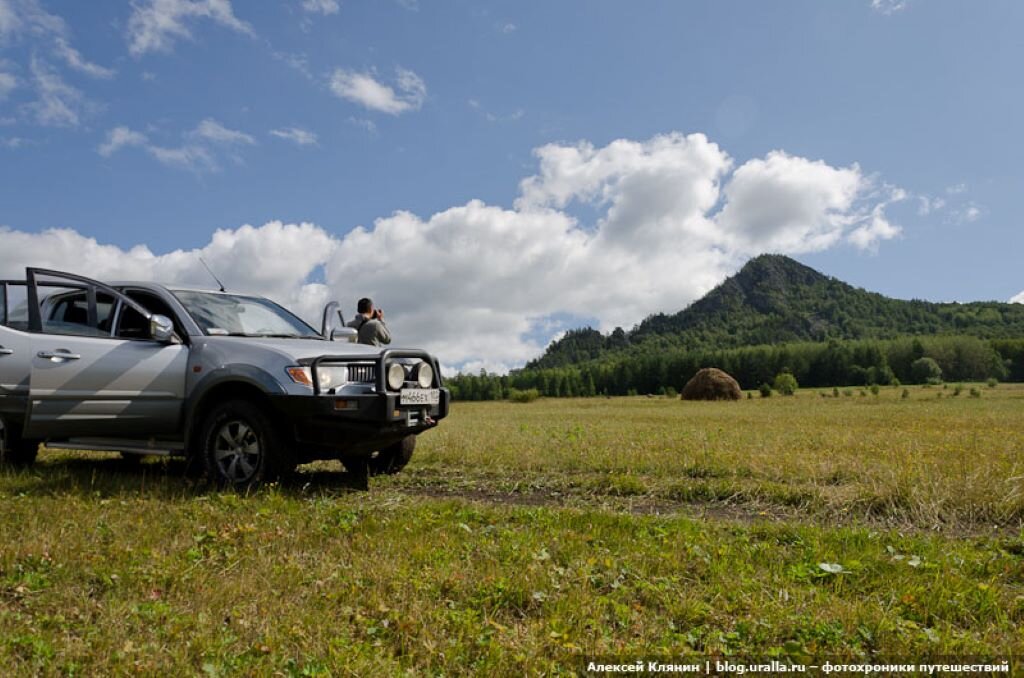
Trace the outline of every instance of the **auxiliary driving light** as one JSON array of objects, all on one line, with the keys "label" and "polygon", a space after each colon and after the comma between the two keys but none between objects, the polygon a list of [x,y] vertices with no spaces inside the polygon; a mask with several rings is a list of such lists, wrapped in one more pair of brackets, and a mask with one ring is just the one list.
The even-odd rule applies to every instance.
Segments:
[{"label": "auxiliary driving light", "polygon": [[387,386],[392,390],[400,390],[404,384],[406,376],[405,369],[403,365],[399,363],[391,363],[387,369]]},{"label": "auxiliary driving light", "polygon": [[430,388],[433,383],[434,372],[432,367],[426,362],[420,362],[413,368],[413,378],[422,389]]}]

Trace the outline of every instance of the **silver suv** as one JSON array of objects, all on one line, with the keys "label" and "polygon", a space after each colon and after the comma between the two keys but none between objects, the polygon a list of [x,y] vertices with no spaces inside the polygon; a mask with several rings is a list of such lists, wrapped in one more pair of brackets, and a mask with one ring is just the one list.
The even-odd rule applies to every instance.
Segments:
[{"label": "silver suv", "polygon": [[355,331],[344,326],[337,302],[327,305],[319,332],[287,310],[263,297],[142,282],[103,283],[69,273],[28,267],[25,281],[0,281],[0,460],[14,465],[32,464],[41,442],[49,448],[116,451],[129,458],[145,454],[181,456],[217,483],[242,487],[277,477],[302,463],[320,459],[338,459],[364,479],[368,474],[397,472],[409,462],[418,434],[433,427],[448,414],[450,394],[443,386],[437,360],[424,351],[385,349],[355,344]]}]

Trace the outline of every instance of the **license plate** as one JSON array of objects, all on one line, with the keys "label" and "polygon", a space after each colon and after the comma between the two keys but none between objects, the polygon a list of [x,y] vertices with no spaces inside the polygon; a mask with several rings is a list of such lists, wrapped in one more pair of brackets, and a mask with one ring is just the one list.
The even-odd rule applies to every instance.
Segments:
[{"label": "license plate", "polygon": [[440,398],[440,393],[439,389],[405,389],[400,392],[400,396],[399,405],[435,405],[439,404]]}]

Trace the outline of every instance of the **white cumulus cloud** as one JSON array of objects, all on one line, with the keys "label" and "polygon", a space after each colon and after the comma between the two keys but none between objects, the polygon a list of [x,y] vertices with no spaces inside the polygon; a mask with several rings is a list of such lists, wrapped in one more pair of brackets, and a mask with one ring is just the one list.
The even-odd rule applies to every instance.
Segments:
[{"label": "white cumulus cloud", "polygon": [[[272,223],[217,231],[205,247],[156,255],[143,245],[127,250],[102,244],[70,230],[29,233],[8,229],[0,231],[0,275],[14,275],[27,264],[73,269],[93,276],[142,277],[209,284],[197,257],[203,256],[230,288],[267,294],[316,322],[323,302],[337,297],[351,316],[357,297],[370,296],[385,310],[398,346],[421,346],[437,353],[447,366],[513,367],[539,354],[549,339],[562,329],[555,317],[595,317],[601,329],[632,325],[653,312],[678,310],[713,288],[752,255],[766,251],[796,253],[843,245],[869,249],[900,232],[885,216],[886,205],[906,197],[898,188],[874,185],[856,165],[838,167],[777,152],[739,164],[702,134],[665,134],[644,141],[618,140],[600,148],[588,143],[547,145],[537,149],[538,172],[521,183],[519,197],[510,208],[473,200],[426,216],[400,211],[344,233],[335,233],[321,225]],[[126,128],[112,130],[103,148],[149,147],[149,139]]]},{"label": "white cumulus cloud", "polygon": [[1019,303],[1024,304],[1024,290],[1018,294],[1010,299],[1010,303]]},{"label": "white cumulus cloud", "polygon": [[45,126],[62,127],[76,127],[79,123],[82,112],[89,105],[81,91],[67,83],[55,69],[37,57],[33,57],[30,64],[30,69],[38,98],[29,107],[38,123]]},{"label": "white cumulus cloud", "polygon": [[0,0],[0,41],[5,41],[20,28],[21,23],[10,0]]},{"label": "white cumulus cloud", "polygon": [[[833,245],[845,235],[851,234],[855,244],[866,248],[876,239],[894,236],[898,231],[884,222],[884,214],[879,215],[880,224],[864,225],[867,215],[855,211],[855,202],[869,190],[870,184],[856,165],[844,168],[835,168],[823,162],[792,156],[780,151],[773,151],[764,158],[750,160],[736,170],[725,190],[726,203],[716,220],[734,247],[743,251],[783,251],[796,253],[821,250]],[[858,225],[858,229],[851,232],[850,226]]]},{"label": "white cumulus cloud", "polygon": [[268,133],[278,138],[290,141],[300,146],[315,145],[317,142],[317,135],[311,131],[296,127],[273,129]]},{"label": "white cumulus cloud", "polygon": [[[0,72],[0,101],[4,100],[18,85],[18,80],[13,74],[1,71]],[[0,63],[0,67],[2,67],[2,63]]]},{"label": "white cumulus cloud", "polygon": [[197,127],[191,134],[196,137],[202,139],[218,144],[228,144],[253,145],[256,143],[254,137],[246,133],[230,129],[226,127],[216,120],[211,118],[208,118],[201,121]]},{"label": "white cumulus cloud", "polygon": [[909,0],[871,0],[871,8],[875,11],[885,15],[890,15],[903,10],[907,7]]},{"label": "white cumulus cloud", "polygon": [[132,13],[128,20],[126,33],[130,53],[137,57],[149,52],[170,52],[177,40],[193,38],[189,24],[204,19],[209,20],[229,29],[248,35],[255,35],[251,25],[236,16],[230,0],[132,0]]},{"label": "white cumulus cloud", "polygon": [[0,0],[0,41],[11,41],[24,35],[41,37],[63,35],[68,31],[65,22],[58,16],[45,11],[37,0]]},{"label": "white cumulus cloud", "polygon": [[261,227],[243,226],[233,230],[217,230],[205,247],[189,250],[177,250],[159,256],[142,244],[126,250],[112,245],[105,245],[69,229],[53,229],[31,234],[0,227],[0,272],[5,277],[22,277],[26,266],[43,267],[75,272],[100,279],[164,280],[210,287],[211,279],[199,259],[203,258],[231,288],[249,290],[272,297],[299,310],[315,315],[319,301],[312,306],[310,294],[318,288],[308,285],[305,280],[332,250],[335,241],[321,229],[309,224],[286,224],[271,222]]},{"label": "white cumulus cloud", "polygon": [[153,143],[147,135],[127,127],[119,126],[108,131],[105,141],[96,150],[102,157],[110,157],[122,148],[131,147],[141,148],[158,161],[166,165],[196,172],[218,171],[221,167],[217,160],[217,155],[238,146],[250,146],[256,143],[255,138],[246,133],[228,128],[213,118],[208,118],[201,121],[196,128],[183,134],[184,143],[176,146],[166,146]]},{"label": "white cumulus cloud", "polygon": [[340,5],[338,0],[303,0],[302,7],[306,12],[313,13],[319,13],[325,15],[329,15],[338,13],[340,9]]},{"label": "white cumulus cloud", "polygon": [[981,205],[973,201],[967,201],[949,210],[947,222],[957,225],[963,225],[975,222],[984,215],[984,211]]},{"label": "white cumulus cloud", "polygon": [[[47,12],[38,0],[0,0],[0,48],[23,43],[28,45],[30,54],[26,64],[14,64],[0,59],[0,100],[5,99],[13,89],[24,84],[36,97],[23,108],[39,125],[61,127],[78,127],[84,112],[98,108],[96,104],[85,97],[81,91],[66,81],[64,72],[55,65],[61,62],[69,68],[90,77],[108,79],[115,75],[114,70],[89,61],[71,44],[71,30],[60,16]],[[23,82],[11,72],[12,68],[30,74]]]},{"label": "white cumulus cloud", "polygon": [[394,115],[421,108],[428,92],[423,80],[411,70],[397,68],[394,88],[378,81],[371,72],[360,72],[338,68],[332,74],[329,85],[331,90],[336,96],[353,102],[372,110]]},{"label": "white cumulus cloud", "polygon": [[73,69],[95,78],[108,79],[113,78],[115,74],[113,70],[91,62],[84,58],[79,51],[72,47],[66,39],[62,38],[58,38],[55,44],[55,50],[67,64]]},{"label": "white cumulus cloud", "polygon": [[148,138],[143,134],[126,127],[120,126],[109,131],[105,142],[98,147],[98,153],[104,157],[109,157],[118,150],[127,146],[145,146],[148,142]]},{"label": "white cumulus cloud", "polygon": [[926,216],[934,212],[942,211],[946,205],[946,201],[944,198],[938,197],[933,198],[927,195],[919,195],[918,198],[919,206],[917,212],[919,216]]},{"label": "white cumulus cloud", "polygon": [[7,42],[21,38],[25,38],[38,45],[48,46],[53,53],[73,69],[90,76],[104,79],[113,77],[115,71],[89,61],[76,49],[71,45],[70,38],[71,32],[66,23],[60,16],[47,12],[37,0],[0,0],[0,46]]}]

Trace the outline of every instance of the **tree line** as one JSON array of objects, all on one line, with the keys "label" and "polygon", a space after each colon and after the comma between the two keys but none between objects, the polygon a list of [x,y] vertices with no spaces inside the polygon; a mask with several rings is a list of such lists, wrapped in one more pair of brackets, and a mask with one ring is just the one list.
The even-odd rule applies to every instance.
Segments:
[{"label": "tree line", "polygon": [[913,366],[924,358],[932,359],[940,371],[938,378],[947,381],[1024,381],[1024,339],[981,339],[976,336],[909,337],[886,340],[832,340],[825,342],[802,342],[717,349],[664,348],[637,354],[608,355],[576,364],[549,368],[528,367],[502,375],[482,373],[454,375],[445,381],[456,400],[498,400],[531,390],[547,397],[585,397],[589,396],[675,393],[702,367],[718,367],[733,376],[746,391],[771,382],[779,373],[790,372],[803,387],[818,387],[908,384],[923,381],[922,372]]}]

